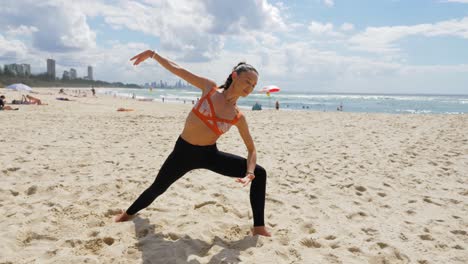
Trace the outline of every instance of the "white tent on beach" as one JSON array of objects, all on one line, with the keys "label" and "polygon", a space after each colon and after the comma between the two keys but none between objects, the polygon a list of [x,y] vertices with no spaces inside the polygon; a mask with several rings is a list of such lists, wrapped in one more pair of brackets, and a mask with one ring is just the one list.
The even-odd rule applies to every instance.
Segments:
[{"label": "white tent on beach", "polygon": [[32,88],[30,86],[20,83],[14,83],[16,84],[12,84],[6,87],[6,89],[9,89],[17,91],[28,91],[28,92],[32,91]]}]

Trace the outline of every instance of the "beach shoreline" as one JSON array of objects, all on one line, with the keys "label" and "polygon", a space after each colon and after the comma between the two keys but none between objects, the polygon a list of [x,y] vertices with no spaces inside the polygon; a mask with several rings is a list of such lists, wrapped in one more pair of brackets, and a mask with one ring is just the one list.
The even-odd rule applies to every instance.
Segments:
[{"label": "beach shoreline", "polygon": [[[59,88],[41,88],[33,95],[49,105],[15,105],[19,111],[0,111],[3,128],[1,132],[0,173],[3,184],[0,188],[0,214],[4,216],[0,224],[0,263],[142,263],[158,260],[169,263],[323,263],[467,263],[468,191],[468,115],[357,113],[308,111],[242,110],[246,116],[257,150],[257,162],[267,170],[266,225],[272,232],[273,238],[251,237],[252,215],[249,202],[249,188],[242,188],[230,178],[205,170],[194,170],[179,180],[133,221],[115,224],[112,217],[127,207],[150,184],[173,147],[193,104],[149,102],[100,94],[93,98],[88,87],[86,97],[73,97],[66,88],[66,95],[58,94]],[[220,150],[243,156],[247,153],[235,127],[216,143]],[[21,99],[21,92],[0,89],[10,103],[12,99]],[[128,112],[117,112],[118,108],[133,109]],[[74,101],[56,100],[64,96]]]}]

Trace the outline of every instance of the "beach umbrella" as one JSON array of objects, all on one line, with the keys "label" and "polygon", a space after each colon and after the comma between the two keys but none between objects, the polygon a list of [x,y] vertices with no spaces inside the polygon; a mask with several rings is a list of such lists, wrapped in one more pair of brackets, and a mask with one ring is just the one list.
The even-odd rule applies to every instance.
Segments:
[{"label": "beach umbrella", "polygon": [[12,84],[6,87],[8,89],[14,90],[17,91],[32,91],[32,88],[24,84],[20,83],[14,83],[16,84]]},{"label": "beach umbrella", "polygon": [[270,94],[273,93],[279,92],[281,90],[278,86],[274,85],[269,85],[264,87],[259,91],[262,93],[266,93],[266,94],[269,98],[269,108],[270,106]]},{"label": "beach umbrella", "polygon": [[281,89],[277,86],[273,85],[269,85],[264,87],[260,90],[260,92],[265,93],[268,95],[266,96],[270,96],[270,92],[271,93],[279,92],[280,90]]}]

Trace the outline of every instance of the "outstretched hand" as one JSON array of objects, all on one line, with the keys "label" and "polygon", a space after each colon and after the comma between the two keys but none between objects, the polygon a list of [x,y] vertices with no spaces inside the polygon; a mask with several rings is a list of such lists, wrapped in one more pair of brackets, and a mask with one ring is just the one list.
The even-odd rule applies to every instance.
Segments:
[{"label": "outstretched hand", "polygon": [[240,182],[239,183],[243,184],[243,187],[247,186],[255,177],[253,174],[249,174],[245,176],[246,177],[236,179],[236,182]]},{"label": "outstretched hand", "polygon": [[137,65],[149,58],[153,56],[155,52],[151,50],[147,50],[137,55],[130,59],[130,61],[135,60],[133,64],[134,65],[136,66]]}]

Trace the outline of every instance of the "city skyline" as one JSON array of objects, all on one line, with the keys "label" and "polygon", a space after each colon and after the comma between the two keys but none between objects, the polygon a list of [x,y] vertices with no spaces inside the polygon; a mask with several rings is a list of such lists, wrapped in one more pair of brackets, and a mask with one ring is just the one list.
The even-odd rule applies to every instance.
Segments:
[{"label": "city skyline", "polygon": [[[8,72],[15,75],[22,76],[28,76],[32,74],[32,68],[30,64],[10,63],[12,64],[6,64],[1,68],[3,68],[2,72]],[[56,70],[56,61],[53,59],[46,59],[46,72],[38,72],[35,74],[46,74],[54,78],[54,79],[58,78]],[[75,68],[70,68],[69,71],[64,69],[61,79],[71,79],[71,80],[80,78]],[[87,75],[83,75],[82,79],[87,80],[94,80],[93,75],[93,66],[87,66]]]},{"label": "city skyline", "polygon": [[214,1],[163,0],[157,1],[79,1],[67,3],[57,0],[43,2],[21,0],[3,2],[4,8],[0,9],[0,63],[7,64],[14,62],[39,65],[44,57],[52,57],[57,61],[56,68],[57,74],[72,68],[84,73],[88,64],[96,68],[94,74],[102,80],[128,82],[141,84],[153,81],[155,77],[173,82],[179,79],[151,60],[134,67],[129,58],[147,49],[155,50],[196,74],[212,79],[219,84],[223,84],[233,66],[240,61],[246,61],[256,67],[260,74],[257,88],[272,84],[280,86],[284,91],[389,93],[466,94],[468,83],[468,11],[468,0],[418,0],[410,1],[388,0],[363,0],[358,2],[339,0],[294,0],[290,1],[266,0],[240,0],[236,2]]},{"label": "city skyline", "polygon": [[185,81],[183,81],[180,79],[176,81],[175,81],[173,85],[170,84],[166,81],[160,80],[159,82],[155,81],[151,82],[147,82],[140,85],[144,88],[186,88],[193,87],[192,85]]},{"label": "city skyline", "polygon": [[[80,79],[79,75],[78,74],[76,69],[72,68],[68,70],[64,70],[60,79],[56,74],[55,67],[55,60],[51,59],[46,59],[47,68],[45,72],[38,74],[47,74],[55,79],[68,80]],[[161,80],[158,82],[154,81],[152,82],[140,83],[139,85],[145,88],[183,88],[194,87],[187,82],[180,79],[171,84],[166,80]],[[31,76],[31,64],[20,64],[14,63],[12,64],[5,64],[4,67],[0,67],[0,73],[8,72],[18,76]],[[87,75],[84,75],[81,79],[85,80],[93,80],[93,67],[88,65],[87,70]]]}]

